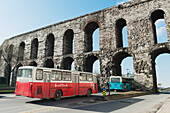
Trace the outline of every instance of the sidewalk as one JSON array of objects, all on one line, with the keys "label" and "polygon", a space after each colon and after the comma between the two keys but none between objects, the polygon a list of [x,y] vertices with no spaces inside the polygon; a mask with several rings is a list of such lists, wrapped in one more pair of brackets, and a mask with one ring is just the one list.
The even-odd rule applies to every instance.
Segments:
[{"label": "sidewalk", "polygon": [[156,112],[158,113],[170,113],[170,99],[168,99],[166,103]]}]

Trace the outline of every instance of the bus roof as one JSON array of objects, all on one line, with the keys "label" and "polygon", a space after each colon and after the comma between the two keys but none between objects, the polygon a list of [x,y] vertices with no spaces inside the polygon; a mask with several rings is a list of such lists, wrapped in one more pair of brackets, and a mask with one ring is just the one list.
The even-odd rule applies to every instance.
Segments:
[{"label": "bus roof", "polygon": [[19,69],[26,69],[24,68],[31,69],[40,69],[53,70],[59,71],[72,72],[76,72],[83,73],[90,74],[101,75],[99,74],[88,72],[76,71],[77,70],[72,71],[70,70],[66,70],[54,68],[41,67],[29,66],[21,66],[23,67],[19,67]]}]

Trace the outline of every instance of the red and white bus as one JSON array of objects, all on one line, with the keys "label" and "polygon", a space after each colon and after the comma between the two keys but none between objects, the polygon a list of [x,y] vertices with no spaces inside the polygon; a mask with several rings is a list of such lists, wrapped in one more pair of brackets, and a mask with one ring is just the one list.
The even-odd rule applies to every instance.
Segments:
[{"label": "red and white bus", "polygon": [[60,100],[62,96],[63,97],[79,95],[85,95],[89,96],[94,93],[97,93],[98,91],[97,78],[97,74],[96,74],[85,72],[74,71],[57,69],[51,68],[36,67],[30,66],[23,66],[25,67],[20,67],[18,72],[16,86],[15,94],[34,98],[42,98],[40,99],[49,98],[54,98],[54,100]]}]

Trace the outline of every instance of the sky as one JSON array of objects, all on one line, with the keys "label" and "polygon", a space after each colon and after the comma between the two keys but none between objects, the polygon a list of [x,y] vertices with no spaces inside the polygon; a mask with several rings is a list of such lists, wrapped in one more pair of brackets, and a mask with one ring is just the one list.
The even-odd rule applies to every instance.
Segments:
[{"label": "sky", "polygon": [[[96,11],[113,6],[119,4],[130,1],[131,0],[0,0],[0,45],[2,44],[5,39],[24,33],[53,24],[70,19]],[[168,62],[163,62],[165,59],[170,60],[170,56],[166,54],[164,54],[157,57],[156,62],[156,69],[158,81],[160,84],[161,82],[163,86],[170,86],[170,81],[169,83],[165,82],[167,80],[169,74],[168,70]],[[158,37],[160,37],[158,41],[159,43],[166,42],[167,37],[165,31],[166,33],[165,27],[164,20],[160,20],[156,22],[156,28],[159,29],[157,32]],[[128,57],[123,60],[121,66],[122,64],[122,74],[127,74],[127,68],[129,72],[133,73],[133,62],[132,58]],[[126,28],[123,28],[123,33],[125,37],[123,39],[125,43],[123,43],[124,47],[128,46],[127,42],[127,38],[126,34],[127,34]],[[96,61],[93,66],[95,72],[99,71],[100,67],[99,65],[99,61]],[[94,51],[98,50],[99,47],[98,44],[99,39],[95,38],[95,42]],[[97,29],[94,34],[94,37],[100,37],[99,36],[99,32]]]},{"label": "sky", "polygon": [[0,40],[0,45],[1,45],[3,41],[7,38],[30,31],[49,25],[76,17],[106,8],[120,3],[130,1],[128,0],[123,0],[125,1],[119,0],[70,0],[0,0]]}]

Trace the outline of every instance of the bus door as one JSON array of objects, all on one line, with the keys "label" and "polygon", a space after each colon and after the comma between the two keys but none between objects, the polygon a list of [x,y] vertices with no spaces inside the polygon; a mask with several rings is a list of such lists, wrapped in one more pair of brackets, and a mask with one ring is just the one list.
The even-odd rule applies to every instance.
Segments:
[{"label": "bus door", "polygon": [[44,81],[43,86],[44,84],[43,90],[43,94],[42,92],[43,96],[41,97],[46,98],[50,97],[50,78],[51,72],[43,72],[43,83]]},{"label": "bus door", "polygon": [[79,78],[78,74],[73,74],[72,78],[73,86],[73,95],[79,95],[79,81],[78,76]]}]

